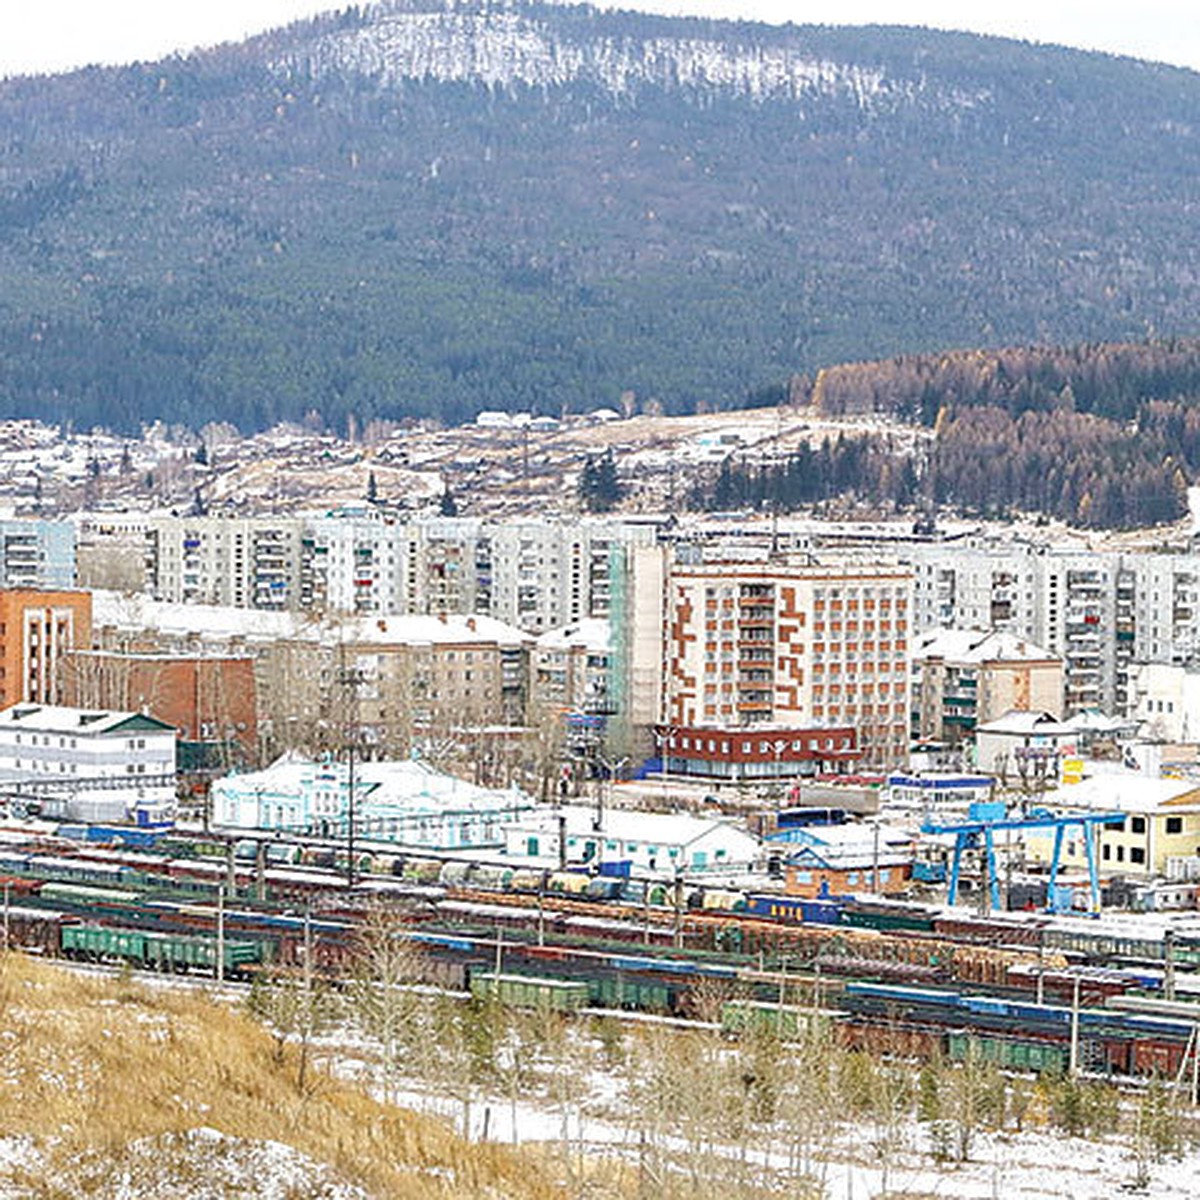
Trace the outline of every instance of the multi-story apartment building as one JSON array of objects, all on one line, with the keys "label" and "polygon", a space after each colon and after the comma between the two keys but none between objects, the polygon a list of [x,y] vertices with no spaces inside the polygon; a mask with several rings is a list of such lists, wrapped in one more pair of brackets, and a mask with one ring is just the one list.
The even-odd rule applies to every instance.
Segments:
[{"label": "multi-story apartment building", "polygon": [[1063,661],[1015,634],[952,629],[918,635],[913,648],[912,712],[914,737],[921,740],[933,739],[955,745],[970,737],[977,725],[997,719],[1012,709],[1057,711],[1063,692]]},{"label": "multi-story apartment building", "polygon": [[241,710],[246,699],[224,684],[233,674],[215,675],[212,665],[196,676],[213,684],[201,722],[221,737],[242,736],[255,723],[264,756],[298,745],[314,750],[340,748],[352,735],[381,752],[408,753],[421,738],[481,727],[518,726],[528,720],[532,636],[488,617],[375,616],[314,618],[298,613],[255,612],[227,608],[161,603],[102,595],[97,600],[95,653],[76,656],[73,684],[82,696],[106,681],[124,686],[130,679],[111,669],[116,659],[252,660],[253,690],[259,708],[251,717]]},{"label": "multi-story apartment building", "polygon": [[0,586],[19,589],[68,589],[75,585],[75,526],[69,521],[12,518],[0,520]]},{"label": "multi-story apartment building", "polygon": [[536,634],[588,618],[606,618],[612,607],[612,578],[632,548],[657,545],[658,532],[653,523],[601,519],[488,522],[470,518],[419,518],[407,521],[365,507],[308,517],[154,516],[134,522],[82,517],[79,524],[86,550],[81,559],[81,585],[101,587],[138,580],[136,589],[162,601],[226,605],[243,608],[395,615],[480,615],[493,617]]},{"label": "multi-story apartment building", "polygon": [[878,564],[790,565],[779,562],[724,561],[673,565],[668,576],[665,646],[664,724],[691,728],[740,729],[854,727],[864,765],[893,768],[907,762],[911,570]]},{"label": "multi-story apartment building", "polygon": [[57,704],[63,700],[59,666],[64,657],[76,648],[89,648],[91,639],[92,599],[90,593],[77,591],[43,591],[12,589],[0,591],[0,708],[18,702]]},{"label": "multi-story apartment building", "polygon": [[306,594],[305,581],[310,578],[312,550],[304,522],[298,518],[230,518],[220,516],[148,517],[145,530],[144,590],[155,599],[194,604],[225,605],[274,611],[300,608]]},{"label": "multi-story apartment building", "polygon": [[537,639],[533,667],[533,689],[538,703],[543,709],[576,714],[582,718],[595,718],[598,724],[612,714],[611,675],[612,655],[610,626],[607,620],[589,619],[542,635]]},{"label": "multi-story apartment building", "polygon": [[1160,662],[1183,666],[1200,665],[1200,555],[1086,550],[1021,543],[1004,544],[913,546],[903,552],[915,566],[915,621],[919,630],[942,628],[984,628],[1010,632],[1033,641],[1063,659],[1063,696],[1058,707],[1065,716],[1089,708],[1099,708],[1116,715],[1131,715],[1136,701],[1130,682],[1137,663]]}]

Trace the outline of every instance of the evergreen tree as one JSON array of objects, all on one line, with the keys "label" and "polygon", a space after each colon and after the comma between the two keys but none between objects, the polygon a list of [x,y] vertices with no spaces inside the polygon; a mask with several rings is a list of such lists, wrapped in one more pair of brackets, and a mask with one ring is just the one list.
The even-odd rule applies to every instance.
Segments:
[{"label": "evergreen tree", "polygon": [[599,456],[589,456],[585,461],[579,480],[579,499],[588,512],[609,512],[621,501],[624,490],[618,478],[613,450],[609,449]]}]

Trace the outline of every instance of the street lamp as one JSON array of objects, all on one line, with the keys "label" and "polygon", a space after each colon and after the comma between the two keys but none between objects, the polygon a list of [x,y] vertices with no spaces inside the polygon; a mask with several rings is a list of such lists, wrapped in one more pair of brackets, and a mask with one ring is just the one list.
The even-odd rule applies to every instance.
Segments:
[{"label": "street lamp", "polygon": [[654,735],[660,758],[660,777],[664,806],[667,798],[668,752],[673,742],[674,738],[679,731],[675,726],[656,726]]}]

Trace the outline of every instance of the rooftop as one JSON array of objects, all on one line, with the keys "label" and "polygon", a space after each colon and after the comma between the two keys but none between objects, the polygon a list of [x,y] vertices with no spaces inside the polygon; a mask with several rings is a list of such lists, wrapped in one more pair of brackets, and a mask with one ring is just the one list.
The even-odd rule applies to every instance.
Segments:
[{"label": "rooftop", "polygon": [[1059,658],[1027,639],[1008,632],[954,629],[930,630],[917,638],[913,650],[913,658],[939,658],[956,664],[975,665],[987,662],[1058,662]]}]

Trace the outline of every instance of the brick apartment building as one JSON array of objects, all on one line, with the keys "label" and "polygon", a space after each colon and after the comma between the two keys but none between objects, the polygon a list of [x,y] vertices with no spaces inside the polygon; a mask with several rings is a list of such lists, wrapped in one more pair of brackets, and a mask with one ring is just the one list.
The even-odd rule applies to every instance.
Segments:
[{"label": "brick apartment building", "polygon": [[855,729],[861,764],[868,769],[894,768],[907,762],[911,571],[904,567],[873,564],[818,565],[769,562],[708,562],[675,565],[668,581],[665,632],[664,725],[677,727],[765,732],[770,729]]}]

